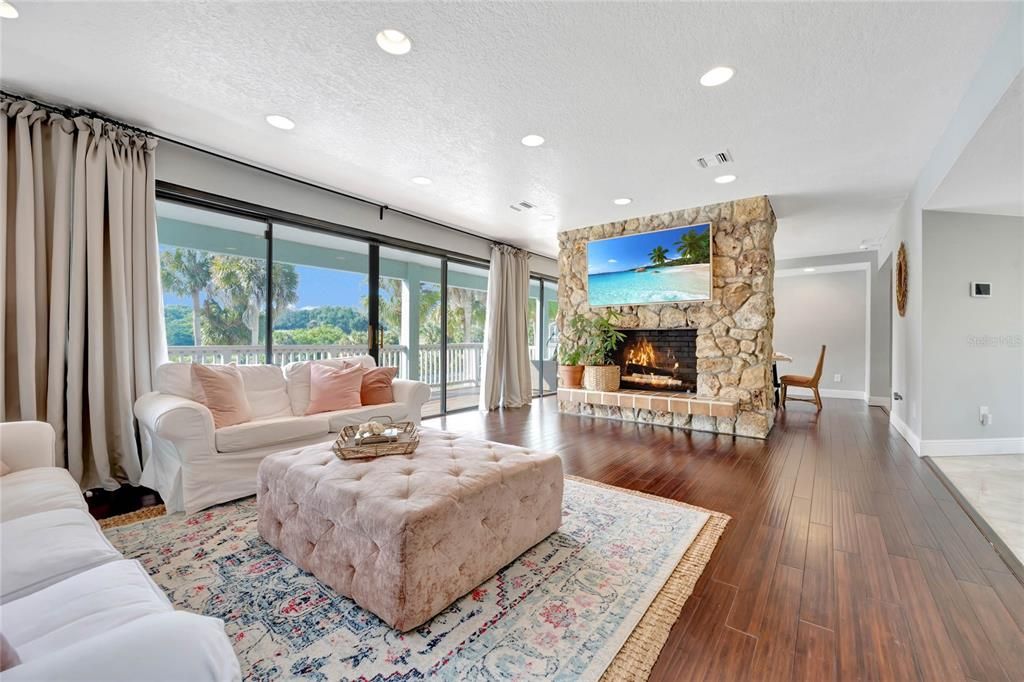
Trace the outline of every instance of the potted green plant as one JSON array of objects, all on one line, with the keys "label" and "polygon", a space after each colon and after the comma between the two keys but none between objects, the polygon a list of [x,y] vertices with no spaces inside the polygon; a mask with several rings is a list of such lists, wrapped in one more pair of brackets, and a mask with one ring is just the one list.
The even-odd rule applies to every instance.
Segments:
[{"label": "potted green plant", "polygon": [[587,338],[589,332],[590,322],[586,317],[577,314],[567,322],[568,332],[560,335],[559,364],[558,370],[559,378],[559,385],[565,388],[581,388],[584,369],[582,362],[583,348],[581,341]]},{"label": "potted green plant", "polygon": [[583,387],[588,390],[601,391],[617,391],[620,384],[620,368],[612,363],[615,349],[625,339],[625,335],[614,326],[620,315],[612,310],[607,310],[604,315],[599,315],[589,320],[584,334],[576,337],[580,341],[582,351],[581,360],[584,366],[583,373]]}]

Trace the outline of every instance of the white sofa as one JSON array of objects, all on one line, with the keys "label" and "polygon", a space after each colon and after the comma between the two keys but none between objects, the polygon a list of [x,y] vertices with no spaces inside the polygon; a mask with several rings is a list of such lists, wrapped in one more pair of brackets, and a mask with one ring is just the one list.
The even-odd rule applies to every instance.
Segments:
[{"label": "white sofa", "polygon": [[240,680],[239,664],[220,620],[175,610],[138,562],[125,560],[107,540],[89,513],[80,489],[66,469],[55,467],[54,432],[48,424],[37,422],[0,423],[0,460],[10,472],[0,477],[0,630],[21,661],[0,675],[5,682],[20,680],[213,680]]},{"label": "white sofa", "polygon": [[[345,426],[360,424],[374,417],[390,417],[393,421],[409,420],[419,423],[423,404],[430,398],[430,389],[424,382],[395,379],[393,385],[395,402],[306,416],[310,391],[309,367],[312,362],[295,362],[281,367],[273,365],[239,365],[247,398],[252,409],[253,419],[243,424],[215,429],[211,413],[205,406],[194,401],[189,363],[166,363],[156,370],[154,391],[139,398],[135,405],[135,413],[140,425],[143,456],[142,484],[159,492],[169,512],[193,513],[212,505],[255,494],[257,469],[263,458],[279,451],[334,439]],[[370,369],[376,364],[370,355],[349,358],[313,361],[333,366],[356,362]]]}]

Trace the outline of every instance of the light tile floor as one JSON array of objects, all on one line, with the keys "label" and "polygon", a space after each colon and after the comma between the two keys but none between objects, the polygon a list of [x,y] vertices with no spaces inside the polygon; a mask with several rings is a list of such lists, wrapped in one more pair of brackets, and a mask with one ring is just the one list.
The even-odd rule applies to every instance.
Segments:
[{"label": "light tile floor", "polygon": [[933,461],[957,488],[961,494],[987,522],[1020,561],[1024,564],[1024,454],[1015,455],[933,457]]}]

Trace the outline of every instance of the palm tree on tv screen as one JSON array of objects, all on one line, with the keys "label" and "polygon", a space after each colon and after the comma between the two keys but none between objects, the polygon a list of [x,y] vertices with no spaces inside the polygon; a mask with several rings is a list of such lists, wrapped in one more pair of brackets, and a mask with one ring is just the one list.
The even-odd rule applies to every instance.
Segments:
[{"label": "palm tree on tv screen", "polygon": [[656,246],[649,254],[651,261],[654,265],[661,265],[665,263],[669,254],[668,250],[661,246]]},{"label": "palm tree on tv screen", "polygon": [[706,233],[699,233],[694,230],[690,230],[680,237],[676,244],[677,251],[684,260],[688,263],[702,263],[707,261],[709,257],[709,245]]}]

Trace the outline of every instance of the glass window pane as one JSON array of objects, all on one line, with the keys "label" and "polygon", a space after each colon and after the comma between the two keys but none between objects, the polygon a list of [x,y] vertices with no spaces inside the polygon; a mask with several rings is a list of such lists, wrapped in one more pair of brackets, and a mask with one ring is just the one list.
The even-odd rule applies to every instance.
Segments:
[{"label": "glass window pane", "polygon": [[442,262],[440,258],[383,246],[380,249],[380,292],[379,317],[383,338],[380,365],[398,367],[398,377],[423,381],[431,387],[431,398],[423,407],[423,417],[435,416],[441,413],[441,387],[443,378],[441,364],[441,272]]},{"label": "glass window pane", "polygon": [[449,262],[448,279],[448,296],[447,411],[471,408],[478,405],[482,365],[482,354],[486,313],[488,269],[476,266]]},{"label": "glass window pane", "polygon": [[540,302],[541,282],[537,279],[530,279],[527,318],[527,341],[531,366],[530,370],[531,382],[531,395],[536,396],[540,395],[541,385],[541,356],[540,337],[538,333],[540,326]]},{"label": "glass window pane", "polygon": [[345,238],[334,234],[275,223],[273,230],[274,287],[273,344],[274,363],[281,364],[297,361],[363,355],[368,352],[368,245],[364,242]]},{"label": "glass window pane", "polygon": [[261,363],[265,361],[266,242],[264,238],[265,223],[168,201],[157,201],[157,224],[166,333],[170,360],[180,362],[200,362],[209,364],[238,363]]},{"label": "glass window pane", "polygon": [[555,282],[543,281],[544,304],[541,319],[541,331],[543,370],[542,389],[545,394],[555,392],[557,388],[557,366],[558,334],[557,317],[558,309],[557,286]]}]

